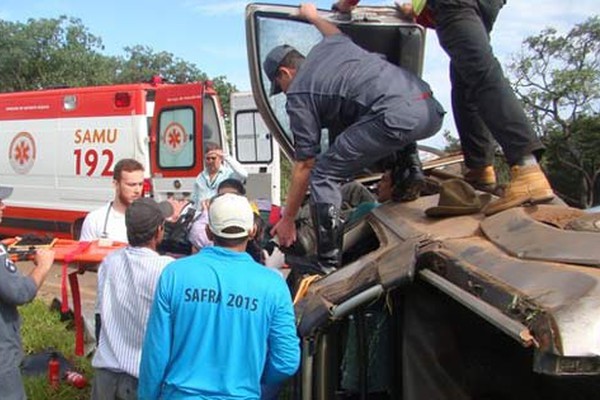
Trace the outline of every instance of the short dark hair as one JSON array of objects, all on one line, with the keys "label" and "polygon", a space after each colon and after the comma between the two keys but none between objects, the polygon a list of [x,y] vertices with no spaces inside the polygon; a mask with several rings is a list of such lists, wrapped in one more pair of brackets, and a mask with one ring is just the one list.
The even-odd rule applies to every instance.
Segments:
[{"label": "short dark hair", "polygon": [[219,192],[223,189],[227,188],[235,190],[235,192],[239,195],[245,196],[246,194],[246,190],[243,184],[240,180],[233,178],[229,178],[224,180],[218,185],[217,192]]},{"label": "short dark hair", "polygon": [[213,243],[218,246],[228,248],[238,246],[251,239],[247,236],[240,238],[223,238],[213,234]]},{"label": "short dark hair", "polygon": [[279,67],[286,67],[291,68],[298,69],[304,61],[305,57],[301,53],[294,49],[288,52],[284,58],[280,61]]},{"label": "short dark hair", "polygon": [[218,144],[214,142],[205,142],[204,145],[204,154],[208,153],[209,151],[218,150],[222,150],[222,147]]},{"label": "short dark hair", "polygon": [[140,171],[144,171],[144,167],[141,163],[134,159],[126,158],[127,159],[122,159],[117,162],[114,168],[113,175],[113,179],[117,182],[121,180],[122,174],[123,171],[128,172]]}]

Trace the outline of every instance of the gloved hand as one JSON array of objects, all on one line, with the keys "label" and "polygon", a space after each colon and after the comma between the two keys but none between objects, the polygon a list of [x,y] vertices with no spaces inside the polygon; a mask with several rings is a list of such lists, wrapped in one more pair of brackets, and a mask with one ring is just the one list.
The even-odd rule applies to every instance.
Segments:
[{"label": "gloved hand", "polygon": [[267,250],[262,250],[263,257],[265,266],[278,269],[285,265],[285,254],[275,245],[271,254],[269,254]]}]

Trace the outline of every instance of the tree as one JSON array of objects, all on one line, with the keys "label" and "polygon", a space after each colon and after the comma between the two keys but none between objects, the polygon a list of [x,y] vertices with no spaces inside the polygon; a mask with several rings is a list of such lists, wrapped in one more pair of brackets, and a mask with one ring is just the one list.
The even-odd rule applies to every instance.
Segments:
[{"label": "tree", "polygon": [[452,154],[453,153],[457,153],[462,151],[462,149],[460,141],[457,137],[453,136],[449,130],[445,130],[441,133],[446,143],[445,147],[443,148],[444,152]]},{"label": "tree", "polygon": [[164,51],[156,53],[148,46],[137,45],[123,48],[127,56],[119,57],[117,78],[117,82],[124,83],[148,81],[152,76],[159,75],[167,82],[182,83],[207,80],[208,76],[193,64],[182,60],[176,57],[171,53]]},{"label": "tree", "polygon": [[509,67],[514,78],[513,86],[518,97],[523,101],[526,111],[533,122],[534,127],[547,147],[547,162],[545,166],[556,191],[570,204],[582,207],[588,207],[598,202],[600,146],[588,147],[591,131],[597,128],[596,123],[600,101],[600,17],[594,16],[584,22],[576,25],[565,35],[561,35],[553,28],[547,28],[539,34],[525,39],[522,53],[515,57]]},{"label": "tree", "polygon": [[563,199],[570,204],[583,206],[585,209],[599,203],[600,181],[600,115],[578,118],[570,125],[570,135],[565,136],[561,130],[557,129],[548,133],[545,140],[547,147],[547,168],[555,189]]},{"label": "tree", "polygon": [[19,91],[61,86],[76,86],[106,84],[114,80],[114,58],[102,55],[100,51],[104,49],[101,39],[93,35],[82,25],[80,20],[62,16],[57,19],[30,19],[26,24],[0,21],[0,73],[3,78],[0,82],[0,91]]}]

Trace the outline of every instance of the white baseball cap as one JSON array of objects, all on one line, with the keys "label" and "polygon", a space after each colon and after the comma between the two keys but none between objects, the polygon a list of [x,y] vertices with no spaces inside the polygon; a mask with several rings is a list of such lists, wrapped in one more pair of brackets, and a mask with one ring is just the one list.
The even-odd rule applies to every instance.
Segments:
[{"label": "white baseball cap", "polygon": [[212,233],[219,237],[227,239],[243,238],[249,235],[254,226],[254,214],[250,204],[247,199],[243,196],[231,193],[226,193],[216,197],[211,201],[208,212],[209,222],[209,228]]}]

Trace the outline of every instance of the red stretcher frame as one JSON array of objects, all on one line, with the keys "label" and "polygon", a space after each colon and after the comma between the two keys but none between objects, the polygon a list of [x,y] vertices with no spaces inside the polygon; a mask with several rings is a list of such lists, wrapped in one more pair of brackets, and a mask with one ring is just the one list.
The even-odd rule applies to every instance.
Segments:
[{"label": "red stretcher frame", "polygon": [[[97,240],[93,241],[79,241],[64,239],[57,239],[50,247],[55,253],[55,262],[62,262],[61,289],[61,312],[68,312],[67,280],[71,290],[75,328],[75,355],[80,356],[84,356],[84,334],[81,301],[78,279],[78,275],[86,272],[89,266],[96,265],[102,262],[105,256],[118,249],[125,247],[125,243],[117,242],[105,243]],[[10,249],[11,245],[18,242],[19,238],[9,238],[1,241],[8,249],[10,254]],[[16,262],[21,260],[18,254],[11,254],[11,258]],[[77,270],[68,274],[68,265],[73,265]],[[49,246],[43,245],[39,247],[49,248]],[[31,246],[33,251],[37,246]]]}]

